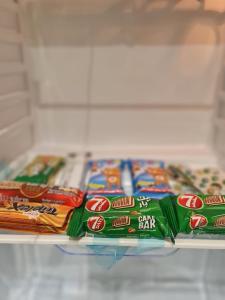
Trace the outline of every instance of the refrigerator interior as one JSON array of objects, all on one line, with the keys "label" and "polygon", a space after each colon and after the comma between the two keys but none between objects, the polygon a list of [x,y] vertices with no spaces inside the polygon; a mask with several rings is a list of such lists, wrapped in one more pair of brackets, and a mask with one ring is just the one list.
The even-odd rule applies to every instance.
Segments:
[{"label": "refrigerator interior", "polygon": [[[58,183],[66,183],[71,186],[79,186],[87,153],[91,153],[93,158],[119,157],[124,158],[159,158],[169,161],[186,163],[192,166],[215,166],[225,169],[225,133],[225,57],[224,53],[225,13],[225,2],[218,0],[154,0],[63,0],[0,0],[0,163],[5,166],[0,175],[20,168],[37,153],[62,154],[66,156],[72,153],[77,155],[72,169],[58,178]],[[223,273],[225,257],[224,250],[210,250],[216,243],[195,249],[189,244],[186,249],[152,250],[143,256],[125,257],[113,264],[115,256],[95,256],[80,246],[57,239],[30,237],[13,235],[9,236],[0,234],[1,265],[0,278],[0,290],[3,299],[72,299],[106,299],[133,299],[150,297],[174,299],[223,299],[225,290]]]}]

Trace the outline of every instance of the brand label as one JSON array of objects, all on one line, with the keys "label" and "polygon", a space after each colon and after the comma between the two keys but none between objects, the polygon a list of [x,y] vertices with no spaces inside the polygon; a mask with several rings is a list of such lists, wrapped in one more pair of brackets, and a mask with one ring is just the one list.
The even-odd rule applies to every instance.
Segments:
[{"label": "brand label", "polygon": [[87,201],[86,206],[85,205],[86,210],[90,211],[91,212],[104,212],[108,210],[109,210],[110,206],[110,202],[109,201],[106,197],[97,196]]},{"label": "brand label", "polygon": [[217,205],[221,205],[225,204],[225,198],[223,196],[217,195],[213,195],[211,196],[207,196],[205,199],[205,204],[209,205],[210,206]]},{"label": "brand label", "polygon": [[15,202],[11,205],[13,206],[8,207],[8,210],[12,210],[26,212],[37,212],[43,214],[47,214],[56,216],[57,214],[57,209],[53,207],[48,207],[43,205],[39,206],[33,206],[29,205],[19,204]]},{"label": "brand label", "polygon": [[180,195],[177,200],[178,204],[183,207],[193,209],[193,210],[202,208],[203,207],[203,203],[202,199],[198,196],[193,194],[183,194],[185,195]]},{"label": "brand label", "polygon": [[197,215],[193,215],[190,219],[190,225],[191,229],[194,229],[204,227],[208,224],[207,218],[205,216],[196,214]]},{"label": "brand label", "polygon": [[118,199],[116,199],[116,200],[112,202],[112,208],[116,209],[125,208],[134,207],[135,203],[134,198],[132,197],[122,197]]},{"label": "brand label", "polygon": [[112,221],[112,226],[115,227],[121,227],[130,225],[130,217],[128,216],[122,216]]},{"label": "brand label", "polygon": [[88,219],[87,224],[88,227],[91,231],[98,232],[103,230],[105,226],[105,219],[101,216],[93,216]]}]

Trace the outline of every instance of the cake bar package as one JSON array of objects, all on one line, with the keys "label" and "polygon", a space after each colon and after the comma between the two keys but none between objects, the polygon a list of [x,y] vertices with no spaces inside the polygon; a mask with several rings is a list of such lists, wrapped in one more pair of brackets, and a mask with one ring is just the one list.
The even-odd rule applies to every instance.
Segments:
[{"label": "cake bar package", "polygon": [[137,196],[133,197],[129,196],[98,196],[92,195],[82,207],[74,212],[68,230],[68,235],[73,237],[82,236],[91,236],[115,238],[155,238],[159,239],[172,238],[173,235],[159,200],[144,196]]},{"label": "cake bar package", "polygon": [[190,234],[188,233],[201,234],[203,233],[208,234],[225,234],[225,196],[221,195],[214,195],[192,194],[181,194],[183,195],[176,196],[174,200],[176,205],[177,214],[178,222],[178,232],[183,233]]}]

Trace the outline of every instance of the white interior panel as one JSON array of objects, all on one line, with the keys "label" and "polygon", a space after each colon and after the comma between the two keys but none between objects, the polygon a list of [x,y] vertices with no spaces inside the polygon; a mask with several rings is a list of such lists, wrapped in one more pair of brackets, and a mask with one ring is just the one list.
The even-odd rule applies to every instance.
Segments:
[{"label": "white interior panel", "polygon": [[1,76],[0,77],[0,95],[8,94],[13,93],[20,91],[23,91],[27,89],[27,85],[26,78],[25,74],[9,74],[11,75]]},{"label": "white interior panel", "polygon": [[15,98],[4,100],[0,100],[0,129],[1,129],[10,125],[29,115],[29,106],[28,99],[22,99],[24,100],[17,99],[17,96],[13,97]]},{"label": "white interior panel", "polygon": [[221,102],[219,107],[218,108],[218,118],[225,118],[225,101],[221,99]]},{"label": "white interior panel", "polygon": [[180,110],[164,110],[154,109],[150,110],[144,109],[137,110],[137,109],[132,110],[128,109],[124,110],[117,109],[109,111],[107,110],[94,110],[91,112],[90,123],[90,144],[95,146],[101,144],[105,147],[110,147],[115,144],[121,146],[128,147],[132,146],[139,147],[155,145],[169,145],[190,144],[207,144],[209,141],[209,137],[208,133],[210,132],[212,115],[210,111]]},{"label": "white interior panel", "polygon": [[127,47],[122,46],[94,48],[94,63],[91,89],[92,87],[91,99],[93,103],[110,104],[125,104],[130,105],[135,104],[174,105],[186,105],[190,106],[209,105],[213,103],[214,89],[218,71],[218,62],[220,58],[220,48],[213,46],[189,46],[134,46]]},{"label": "white interior panel", "polygon": [[12,12],[12,11],[5,10],[1,8],[0,9],[0,27],[4,27],[13,30],[18,31],[18,16],[17,14]]},{"label": "white interior panel", "polygon": [[86,129],[86,112],[83,110],[58,109],[39,109],[37,113],[38,123],[37,133],[39,142],[46,143],[51,143],[59,145],[66,144],[74,144],[77,146],[82,146],[84,142],[85,133]]},{"label": "white interior panel", "polygon": [[9,162],[13,160],[19,155],[23,153],[29,148],[32,146],[32,130],[30,125],[28,121],[24,122],[20,127],[19,125],[14,127],[10,130],[5,132],[4,134],[0,135],[0,145],[1,143],[0,152],[0,157],[2,161]]},{"label": "white interior panel", "polygon": [[[62,138],[64,143],[79,143],[83,142],[91,147],[121,147],[163,145],[210,145],[211,137],[213,133],[213,118],[215,107],[217,81],[222,59],[222,43],[223,39],[220,10],[215,10],[216,5],[204,14],[202,4],[194,0],[190,1],[185,0],[177,2],[163,1],[82,1],[63,1],[30,1],[26,11],[30,28],[30,43],[35,69],[34,78],[37,89],[37,101],[40,108],[38,115],[38,141],[43,142],[49,141],[58,143],[61,139],[61,133],[68,125],[77,127],[82,134],[75,140],[70,127]],[[68,119],[82,111],[81,115],[86,117],[85,122],[81,116],[70,121]],[[56,131],[58,124],[58,116],[60,116],[60,128]],[[85,139],[80,138],[85,130]],[[69,118],[63,120],[64,114]]]},{"label": "white interior panel", "polygon": [[216,133],[214,137],[214,142],[215,140],[216,147],[220,153],[221,165],[222,163],[225,168],[224,156],[225,154],[225,147],[224,149],[225,141],[225,137],[224,133],[225,125],[225,121],[223,120],[219,120],[216,125]]},{"label": "white interior panel", "polygon": [[225,91],[225,62],[223,59],[222,63],[222,67],[221,78],[221,88],[224,93]]},{"label": "white interior panel", "polygon": [[3,63],[5,62],[1,62],[0,65],[0,76],[7,74],[14,74],[23,73],[25,72],[25,68],[24,64],[15,62],[11,63],[13,62],[8,63],[10,62]]},{"label": "white interior panel", "polygon": [[39,90],[39,95],[41,104],[48,104],[55,105],[59,104],[63,105],[72,104],[86,104],[88,92],[88,85],[90,57],[90,48],[60,47],[54,48],[33,50],[33,56],[35,64],[35,78],[38,82]]},{"label": "white interior panel", "polygon": [[0,41],[11,43],[21,43],[23,40],[22,35],[15,31],[3,28],[4,29],[0,28]]},{"label": "white interior panel", "polygon": [[19,10],[18,1],[19,0],[1,0],[0,4],[0,8],[6,10],[10,11],[15,12]]},{"label": "white interior panel", "polygon": [[38,137],[40,142],[63,143],[70,144],[74,143],[80,145],[84,143],[90,147],[115,148],[130,148],[128,147],[140,148],[160,145],[171,146],[178,145],[203,145],[207,146],[210,142],[210,135],[212,120],[212,114],[211,110],[193,110],[189,109],[183,110],[179,109],[175,110],[149,109],[144,108],[134,109],[113,109],[109,110],[105,109],[92,109],[88,111],[84,109],[45,109],[38,110]]},{"label": "white interior panel", "polygon": [[0,62],[18,61],[21,61],[22,59],[22,50],[20,45],[0,42]]},{"label": "white interior panel", "polygon": [[20,28],[22,28],[19,16],[18,3],[12,0],[1,0],[0,3],[0,143],[1,147],[0,152],[0,161],[2,160],[8,162],[15,159],[20,154],[27,150],[32,144],[33,139],[32,135],[33,133],[31,125],[32,121],[30,117],[31,111],[31,101],[29,91],[27,76],[27,67],[25,61],[25,55],[24,51],[25,47],[24,42],[24,38]]}]

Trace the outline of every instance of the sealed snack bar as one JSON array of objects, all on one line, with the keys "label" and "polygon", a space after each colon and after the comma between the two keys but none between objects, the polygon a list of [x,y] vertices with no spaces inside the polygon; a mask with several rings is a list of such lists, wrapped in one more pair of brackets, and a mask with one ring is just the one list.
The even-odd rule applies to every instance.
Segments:
[{"label": "sealed snack bar", "polygon": [[175,197],[178,222],[178,233],[194,233],[201,234],[199,233],[214,234],[225,234],[225,196],[220,195],[185,194]]},{"label": "sealed snack bar", "polygon": [[117,159],[112,159],[108,160],[93,160],[88,162],[88,169],[86,189],[89,195],[90,194],[123,194],[122,179],[122,174],[124,167],[124,161]]},{"label": "sealed snack bar", "polygon": [[64,166],[65,162],[64,158],[56,156],[39,155],[41,156],[37,156],[27,167],[26,165],[25,169],[13,180],[21,182],[25,182],[41,184],[49,184],[50,182],[59,170]]},{"label": "sealed snack bar", "polygon": [[74,212],[67,232],[71,237],[84,236],[82,235],[115,238],[153,238],[164,239],[168,237],[172,238],[172,232],[158,200],[152,199],[150,197],[142,196],[128,197],[120,196],[100,196],[92,195],[85,204],[84,207],[79,209]]},{"label": "sealed snack bar", "polygon": [[28,183],[10,182],[2,182],[0,185],[0,228],[3,229],[16,230],[34,233],[63,233],[66,231],[68,223],[71,217],[73,210],[81,205],[83,201],[83,194],[79,189],[56,187],[49,187],[46,185],[37,185]]},{"label": "sealed snack bar", "polygon": [[140,159],[136,160],[130,160],[129,164],[133,182],[133,188],[135,193],[140,194],[138,193],[155,194],[159,198],[163,197],[169,193],[171,193],[171,189],[169,185],[168,177],[166,169],[164,167],[164,162],[160,161],[148,160],[143,160]]}]

